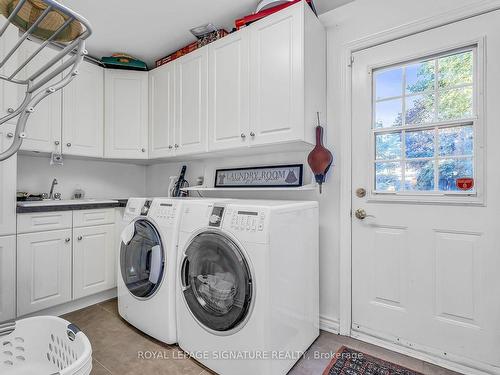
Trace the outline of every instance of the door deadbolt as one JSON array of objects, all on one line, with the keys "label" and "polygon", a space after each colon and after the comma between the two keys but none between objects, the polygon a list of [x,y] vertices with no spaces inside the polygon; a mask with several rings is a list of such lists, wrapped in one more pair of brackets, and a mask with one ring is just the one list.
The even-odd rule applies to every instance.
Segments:
[{"label": "door deadbolt", "polygon": [[358,188],[356,191],[356,196],[360,198],[362,198],[366,196],[366,189],[362,188]]}]

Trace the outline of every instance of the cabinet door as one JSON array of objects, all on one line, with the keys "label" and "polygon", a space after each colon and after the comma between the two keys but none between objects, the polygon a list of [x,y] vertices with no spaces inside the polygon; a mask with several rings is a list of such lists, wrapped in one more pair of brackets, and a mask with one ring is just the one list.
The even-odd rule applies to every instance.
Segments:
[{"label": "cabinet door", "polygon": [[191,53],[175,61],[176,77],[176,108],[175,112],[176,120],[175,132],[176,136],[176,141],[175,146],[177,155],[182,155],[203,152],[207,150],[207,108],[208,54],[208,48],[205,47]]},{"label": "cabinet door", "polygon": [[10,236],[8,237],[0,237],[0,323],[5,321],[14,319],[16,314],[15,297],[16,299],[16,263],[15,259],[16,249],[16,243],[15,236]]},{"label": "cabinet door", "polygon": [[248,30],[244,29],[239,32],[235,33],[209,45],[209,150],[219,150],[247,146],[249,137],[249,49]]},{"label": "cabinet door", "polygon": [[250,25],[251,43],[250,51],[251,59],[250,80],[251,122],[250,131],[252,144],[263,144],[297,140],[303,138],[304,131],[303,114],[304,99],[303,42],[303,24],[302,13],[298,7],[291,7]]},{"label": "cabinet door", "polygon": [[156,158],[173,156],[174,152],[174,79],[175,70],[173,63],[162,66],[154,70],[149,72],[149,86],[150,92],[149,101],[150,105],[149,128],[149,154],[150,158]]},{"label": "cabinet door", "polygon": [[[61,151],[61,136],[62,108],[61,91],[57,91],[44,99],[36,106],[34,113],[31,114],[26,125],[26,137],[23,142],[21,149],[23,150],[45,152]],[[23,72],[24,77],[28,77],[34,73],[58,53],[50,48],[49,48],[44,48],[26,67]],[[25,61],[40,45],[30,41],[25,41],[20,50],[21,61]],[[25,90],[25,86],[19,86],[18,93],[20,99],[24,98]],[[57,82],[60,77],[56,77],[52,82]]]},{"label": "cabinet door", "polygon": [[143,72],[105,69],[105,157],[110,158],[137,159],[147,159],[148,155],[147,151],[148,135],[148,72]]},{"label": "cabinet door", "polygon": [[62,149],[65,154],[95,157],[103,157],[104,117],[104,69],[88,62],[83,62],[79,68],[79,75],[67,86],[63,90],[63,106]]},{"label": "cabinet door", "polygon": [[[16,232],[16,205],[17,161],[17,154],[4,161],[0,162],[0,236],[15,234]],[[14,125],[8,124],[0,125],[0,150],[6,150],[12,143],[15,127]]]},{"label": "cabinet door", "polygon": [[108,225],[79,228],[73,228],[73,297],[77,299],[106,290],[113,288],[116,284],[115,275],[115,229],[114,224]]},{"label": "cabinet door", "polygon": [[62,230],[17,235],[17,303],[18,315],[21,316],[67,302],[71,300],[71,261],[72,257],[71,230]]}]

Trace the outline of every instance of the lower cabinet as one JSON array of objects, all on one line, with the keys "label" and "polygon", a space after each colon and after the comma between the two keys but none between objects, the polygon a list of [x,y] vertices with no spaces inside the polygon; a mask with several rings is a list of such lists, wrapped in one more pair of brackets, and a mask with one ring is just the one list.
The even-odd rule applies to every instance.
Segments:
[{"label": "lower cabinet", "polygon": [[[17,257],[17,316],[22,316],[107,290],[114,288],[116,284],[115,258],[116,252],[115,208],[43,213],[18,214]],[[11,248],[8,243],[4,245],[0,237],[0,311],[0,321],[10,319],[13,304],[15,316],[15,285],[4,283],[3,279],[9,280],[9,271],[15,281],[15,236]],[[10,296],[14,297],[14,301],[3,301]],[[34,227],[33,223],[41,224]],[[12,247],[13,255],[9,251]],[[14,264],[9,267],[9,262]]]},{"label": "lower cabinet", "polygon": [[73,298],[77,299],[113,288],[116,284],[115,269],[115,230],[115,225],[109,225],[79,228],[74,228],[73,233]]},{"label": "lower cabinet", "polygon": [[71,238],[72,234],[71,229],[23,234],[17,236],[17,309],[18,315],[24,315],[53,306],[70,301],[71,297],[72,274],[71,270],[72,250]]},{"label": "lower cabinet", "polygon": [[16,285],[16,260],[15,256],[16,250],[16,240],[15,236],[9,236],[5,237],[0,237],[0,323],[5,321],[14,319],[16,316],[16,295],[15,291]]}]

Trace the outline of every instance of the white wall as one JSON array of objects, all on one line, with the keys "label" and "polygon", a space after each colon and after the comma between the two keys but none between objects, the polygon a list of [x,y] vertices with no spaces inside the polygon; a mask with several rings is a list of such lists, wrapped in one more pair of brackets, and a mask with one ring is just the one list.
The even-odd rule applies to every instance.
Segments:
[{"label": "white wall", "polygon": [[133,196],[143,196],[146,191],[146,167],[144,166],[96,160],[81,160],[65,158],[63,166],[49,166],[49,157],[18,155],[17,190],[38,193],[49,192],[52,179],[57,177],[59,184],[55,187],[55,192],[61,192],[63,199],[70,199],[74,190],[79,186],[86,192],[86,197],[93,198],[127,198]]}]

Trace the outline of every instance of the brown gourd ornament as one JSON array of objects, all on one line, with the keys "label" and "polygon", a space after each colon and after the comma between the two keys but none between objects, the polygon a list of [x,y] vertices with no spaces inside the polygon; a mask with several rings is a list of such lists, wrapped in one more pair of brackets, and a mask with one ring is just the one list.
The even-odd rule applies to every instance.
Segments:
[{"label": "brown gourd ornament", "polygon": [[323,128],[320,124],[319,111],[318,114],[318,124],[315,130],[316,132],[316,145],[313,149],[308,156],[308,163],[311,169],[314,174],[316,182],[318,183],[319,187],[320,195],[322,192],[322,185],[325,181],[326,176],[332,164],[333,160],[332,153],[328,149],[324,147],[323,142]]}]

